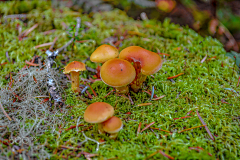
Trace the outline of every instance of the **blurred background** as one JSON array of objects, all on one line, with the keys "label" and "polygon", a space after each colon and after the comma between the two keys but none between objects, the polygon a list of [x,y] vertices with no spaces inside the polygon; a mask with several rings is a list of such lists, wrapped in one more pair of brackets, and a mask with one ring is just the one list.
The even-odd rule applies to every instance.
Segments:
[{"label": "blurred background", "polygon": [[67,6],[74,10],[87,13],[110,10],[114,8],[118,8],[125,11],[132,18],[141,20],[146,18],[153,19],[157,19],[162,22],[165,18],[169,18],[171,22],[186,26],[186,25],[193,29],[198,33],[203,36],[211,36],[218,39],[222,42],[225,47],[226,51],[235,50],[233,51],[239,52],[240,42],[240,0],[74,0],[62,1],[52,0],[52,6],[55,7]]},{"label": "blurred background", "polygon": [[[211,36],[218,39],[223,45],[227,52],[231,50],[239,52],[240,42],[240,0],[52,0],[51,3],[52,7],[55,8],[68,7],[75,11],[86,13],[90,14],[94,12],[108,11],[116,8],[120,9],[124,11],[131,17],[135,19],[142,20],[147,19],[156,19],[162,21],[167,18],[171,20],[171,22],[179,24],[183,26],[188,26],[193,29],[198,33],[203,36]],[[34,8],[34,5],[26,7],[21,3],[16,3],[15,7],[7,14],[15,14],[26,13]]]}]

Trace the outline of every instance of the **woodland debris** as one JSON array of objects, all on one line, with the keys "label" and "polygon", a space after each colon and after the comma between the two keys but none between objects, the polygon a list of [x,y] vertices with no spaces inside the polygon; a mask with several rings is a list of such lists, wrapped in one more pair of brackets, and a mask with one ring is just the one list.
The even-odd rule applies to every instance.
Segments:
[{"label": "woodland debris", "polygon": [[2,110],[5,116],[11,121],[12,120],[6,112],[3,107],[1,103],[1,100],[0,102],[0,107]]},{"label": "woodland debris", "polygon": [[208,127],[207,126],[207,125],[202,118],[199,113],[197,109],[196,111],[197,115],[200,120],[202,124],[202,126],[203,124],[205,128],[210,137],[213,141],[215,140],[210,131]]}]

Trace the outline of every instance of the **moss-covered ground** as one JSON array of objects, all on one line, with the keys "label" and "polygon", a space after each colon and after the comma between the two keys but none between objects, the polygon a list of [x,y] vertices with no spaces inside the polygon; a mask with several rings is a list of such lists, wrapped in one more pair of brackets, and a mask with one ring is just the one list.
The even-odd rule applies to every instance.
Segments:
[{"label": "moss-covered ground", "polygon": [[[64,123],[59,128],[60,134],[51,134],[47,129],[41,137],[36,137],[36,142],[48,144],[45,149],[51,155],[51,159],[78,159],[77,155],[82,151],[99,154],[94,159],[165,159],[162,153],[155,152],[160,150],[177,159],[240,159],[240,129],[239,124],[240,120],[239,89],[237,85],[239,76],[234,61],[225,56],[225,52],[220,42],[210,37],[202,37],[187,27],[181,27],[166,20],[162,23],[154,20],[140,21],[127,17],[125,13],[119,10],[114,10],[109,12],[97,13],[89,15],[71,11],[67,8],[52,10],[49,3],[11,3],[1,3],[1,16],[6,15],[27,12],[27,18],[23,20],[1,18],[0,33],[0,52],[1,86],[7,85],[10,80],[5,78],[9,72],[16,72],[26,65],[25,60],[29,61],[35,55],[41,56],[42,60],[46,58],[45,51],[46,47],[37,50],[35,46],[53,41],[55,37],[59,37],[53,49],[59,48],[70,40],[63,23],[70,27],[76,26],[76,16],[81,18],[81,28],[76,41],[57,57],[56,61],[60,68],[65,67],[62,60],[69,61],[77,60],[82,61],[89,57],[94,50],[103,43],[110,44],[106,38],[115,37],[120,51],[126,47],[133,45],[137,45],[154,52],[165,53],[169,55],[161,55],[164,61],[162,69],[152,77],[148,77],[142,90],[138,93],[130,92],[134,105],[126,98],[112,94],[105,97],[112,89],[101,81],[89,83],[98,96],[95,97],[90,89],[87,90],[94,96],[91,100],[79,95],[74,94],[68,89],[62,94],[69,110]],[[122,119],[124,126],[116,140],[109,139],[107,135],[98,135],[97,126],[84,122],[83,117],[84,111],[89,104],[100,101],[109,103],[114,107],[116,116]],[[75,128],[65,131],[78,122],[85,125],[78,128],[79,131],[93,126],[83,132],[89,137],[98,141],[104,142],[96,153],[96,143],[89,141],[85,143],[79,149],[78,143],[84,140],[83,134],[77,132]],[[23,40],[19,40],[17,27],[21,26],[23,31],[37,23],[38,27],[34,30]],[[203,125],[197,115],[197,109],[215,139],[211,139],[204,127],[197,128],[179,133],[179,131],[193,127]],[[152,122],[156,122],[150,127],[159,128],[173,133],[171,134],[163,131],[147,129],[137,135],[138,125],[142,122],[141,129]],[[151,96],[144,91],[152,90],[153,85],[155,93],[158,97],[165,95],[164,98],[154,101],[150,99]],[[93,77],[91,72],[87,71],[80,75],[83,78]],[[96,64],[86,60],[86,66],[96,68]],[[185,73],[172,81],[167,78],[181,73]],[[182,119],[173,118],[185,117],[191,110],[190,117]],[[153,103],[147,106],[137,106],[143,103]],[[43,33],[52,29],[56,30],[48,34]],[[1,147],[6,147],[0,141]],[[20,6],[28,5],[28,8]],[[82,154],[79,158],[85,158]],[[9,57],[5,56],[7,51]]]}]

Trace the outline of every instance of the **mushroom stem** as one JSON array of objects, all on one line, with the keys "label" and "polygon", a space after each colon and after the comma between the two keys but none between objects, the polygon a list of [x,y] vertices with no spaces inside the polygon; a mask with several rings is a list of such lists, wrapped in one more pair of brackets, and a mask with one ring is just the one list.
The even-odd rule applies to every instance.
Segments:
[{"label": "mushroom stem", "polygon": [[98,130],[99,134],[102,134],[106,132],[103,130],[103,123],[98,123]]},{"label": "mushroom stem", "polygon": [[79,72],[74,72],[74,71],[70,73],[71,77],[72,85],[71,87],[74,92],[80,92],[79,83]]},{"label": "mushroom stem", "polygon": [[96,67],[97,73],[96,72],[97,78],[101,78],[100,75],[100,71],[101,67],[99,63],[97,63],[97,69]]},{"label": "mushroom stem", "polygon": [[110,134],[109,138],[112,139],[116,139],[118,135],[118,131],[117,133],[110,133]]},{"label": "mushroom stem", "polygon": [[131,88],[135,91],[133,92],[138,92],[139,89],[142,88],[142,85],[145,80],[146,80],[147,76],[142,74],[141,72],[141,68],[140,63],[134,63],[133,65],[136,71],[136,76],[134,80],[132,81],[130,85],[131,85]]},{"label": "mushroom stem", "polygon": [[142,74],[143,73],[139,73],[131,84],[131,88],[135,91],[133,92],[138,92],[138,90],[142,88],[142,85],[145,80],[146,80],[147,76]]},{"label": "mushroom stem", "polygon": [[120,87],[114,87],[116,88],[116,92],[122,94],[127,94],[129,91],[129,87],[127,86],[122,86]]}]

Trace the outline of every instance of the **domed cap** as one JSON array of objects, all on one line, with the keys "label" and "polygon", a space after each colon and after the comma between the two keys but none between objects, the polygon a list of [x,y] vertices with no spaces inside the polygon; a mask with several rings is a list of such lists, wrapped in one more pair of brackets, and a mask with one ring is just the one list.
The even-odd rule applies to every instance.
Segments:
[{"label": "domed cap", "polygon": [[136,75],[136,72],[134,68],[131,63],[127,61],[122,59],[115,58],[110,60],[109,60],[103,64],[100,71],[100,75],[103,82],[113,87],[118,87],[125,86],[132,82],[134,79]]},{"label": "domed cap", "polygon": [[108,133],[116,133],[120,131],[122,129],[123,125],[123,124],[120,118],[114,116],[110,118],[106,121],[102,123],[103,126],[103,130]]},{"label": "domed cap", "polygon": [[88,106],[86,110],[85,111],[84,116],[84,120],[89,123],[100,123],[107,120],[108,119],[113,116],[114,112],[114,108],[109,104],[104,102],[96,102]]},{"label": "domed cap", "polygon": [[65,68],[63,72],[65,74],[75,71],[76,72],[82,71],[86,70],[85,65],[84,63],[77,61],[72,61],[72,62],[68,64],[68,65],[63,68]]},{"label": "domed cap", "polygon": [[116,58],[118,57],[119,53],[118,49],[110,45],[102,44],[104,45],[102,45],[99,47],[91,54],[90,59],[93,62],[102,63],[106,62],[106,61],[111,59]]},{"label": "domed cap", "polygon": [[162,65],[162,61],[160,56],[156,53],[150,51],[138,46],[131,46],[124,49],[120,52],[119,58],[127,60],[131,62],[135,62],[135,63],[139,62],[141,66],[141,70],[142,74],[146,75],[150,75],[155,73],[161,69]]}]

